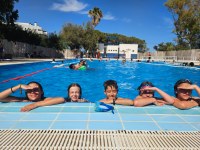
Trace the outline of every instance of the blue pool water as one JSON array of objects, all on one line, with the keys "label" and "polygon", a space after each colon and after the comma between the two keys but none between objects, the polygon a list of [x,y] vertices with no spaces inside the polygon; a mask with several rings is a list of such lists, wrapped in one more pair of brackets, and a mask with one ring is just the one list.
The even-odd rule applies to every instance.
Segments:
[{"label": "blue pool water", "polygon": [[[193,68],[177,66],[168,65],[164,63],[147,63],[127,62],[123,64],[119,61],[91,61],[93,62],[87,61],[90,69],[85,71],[76,71],[68,69],[68,65],[72,62],[79,62],[76,60],[67,60],[64,67],[56,68],[52,66],[59,65],[59,63],[54,63],[46,62],[18,65],[0,66],[0,82],[13,78],[26,75],[35,72],[48,68],[50,70],[45,70],[24,78],[17,80],[11,80],[7,82],[0,84],[0,91],[1,91],[20,83],[22,84],[26,84],[31,81],[37,81],[41,83],[44,88],[45,94],[47,96],[61,96],[66,97],[67,93],[67,86],[73,82],[76,82],[80,84],[82,88],[83,93],[83,97],[93,102],[104,98],[103,87],[103,83],[105,80],[112,79],[117,81],[119,88],[119,92],[118,96],[133,99],[137,96],[138,92],[136,89],[144,80],[150,80],[154,85],[172,95],[173,95],[173,88],[174,84],[178,79],[185,78],[189,79],[196,84],[200,85],[200,68]],[[19,92],[15,94],[19,97]]]},{"label": "blue pool water", "polygon": [[[133,99],[137,96],[138,92],[136,89],[143,80],[148,80],[154,83],[154,85],[165,91],[171,95],[173,95],[173,86],[176,81],[181,78],[188,78],[196,84],[200,85],[200,68],[192,68],[180,66],[174,66],[163,63],[147,63],[127,62],[123,64],[119,61],[87,61],[90,69],[85,71],[77,71],[68,69],[67,66],[73,62],[79,62],[76,60],[67,60],[65,63],[65,67],[53,68],[53,66],[61,64],[47,62],[35,63],[20,65],[16,65],[0,66],[0,91],[4,90],[20,83],[25,84],[33,80],[41,83],[44,88],[45,94],[47,96],[61,96],[66,97],[67,93],[67,86],[73,82],[79,83],[82,87],[83,93],[83,97],[93,102],[101,99],[105,97],[103,91],[103,83],[105,80],[112,79],[118,81],[119,91],[118,96]],[[188,110],[180,110],[172,106],[167,105],[160,107],[152,105],[140,108],[136,108],[132,106],[115,106],[114,114],[110,112],[94,112],[94,103],[67,103],[37,108],[29,112],[19,112],[20,108],[29,103],[22,102],[20,103],[0,103],[0,129],[61,129],[68,130],[72,129],[111,130],[133,130],[168,131],[200,131],[200,108],[196,107]],[[37,72],[30,76],[26,76],[18,80],[7,80],[17,77],[33,73],[33,72]],[[20,92],[16,92],[15,95],[20,96]],[[2,81],[7,81],[9,82],[2,83]],[[40,72],[36,71],[44,70]],[[197,95],[197,93],[192,94]]]}]

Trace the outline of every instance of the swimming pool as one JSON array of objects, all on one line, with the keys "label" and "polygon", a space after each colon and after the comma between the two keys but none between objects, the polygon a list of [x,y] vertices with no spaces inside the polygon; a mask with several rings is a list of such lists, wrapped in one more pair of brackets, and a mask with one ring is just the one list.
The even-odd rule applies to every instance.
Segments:
[{"label": "swimming pool", "polygon": [[[121,61],[112,60],[108,61],[88,61],[89,70],[81,71],[70,70],[67,66],[73,62],[78,62],[78,60],[66,60],[63,67],[54,68],[55,65],[60,65],[60,62],[55,63],[47,62],[35,63],[19,65],[0,66],[0,83],[1,81],[0,91],[1,91],[19,83],[25,84],[31,81],[37,81],[41,83],[44,88],[45,94],[47,96],[60,96],[67,97],[67,92],[66,91],[69,84],[76,82],[81,85],[83,93],[83,97],[92,102],[99,100],[105,97],[103,91],[104,91],[103,84],[104,80],[112,79],[117,81],[119,88],[118,96],[133,99],[137,96],[138,92],[136,89],[143,80],[148,80],[154,83],[154,85],[160,88],[169,94],[173,96],[173,88],[174,84],[178,79],[183,78],[189,79],[200,86],[200,68],[196,68],[180,66],[175,66],[163,63],[127,62],[123,64]],[[100,113],[94,112],[94,104],[92,103],[85,104],[73,103],[68,103],[38,108],[30,112],[24,113],[19,112],[20,107],[24,106],[24,103],[0,103],[0,129],[85,129],[126,130],[151,130],[156,131],[160,130],[189,131],[200,131],[200,110],[198,106],[189,110],[181,110],[177,109],[172,106],[157,107],[155,106],[149,106],[141,108],[136,108],[128,106],[116,106],[114,115],[110,112],[104,113]],[[12,79],[19,76],[18,80],[14,80]],[[15,92],[16,96],[21,94]]]},{"label": "swimming pool", "polygon": [[[45,62],[37,63],[26,64],[16,65],[0,66],[0,82],[17,77],[19,77],[36,72],[37,73],[32,75],[24,77],[18,80],[11,80],[5,83],[1,83],[0,90],[1,91],[14,85],[19,84],[25,84],[31,81],[37,81],[41,83],[44,88],[45,94],[47,96],[61,96],[66,97],[66,90],[69,84],[76,82],[80,84],[82,88],[83,92],[83,97],[93,102],[104,98],[103,87],[103,83],[105,80],[112,79],[117,81],[119,88],[119,92],[118,96],[122,97],[126,97],[132,99],[138,94],[137,88],[143,80],[147,80],[151,81],[156,86],[160,88],[165,91],[171,95],[173,95],[173,88],[174,84],[178,79],[185,78],[189,79],[196,84],[200,85],[200,68],[192,68],[180,66],[174,66],[163,63],[147,63],[127,62],[123,64],[119,61],[92,61],[93,62],[87,61],[90,69],[85,71],[76,71],[68,69],[67,65],[73,62],[79,62],[76,60],[67,60],[64,67],[54,68],[53,66],[61,64],[60,62],[56,63]],[[15,93],[18,95],[20,93]]]}]

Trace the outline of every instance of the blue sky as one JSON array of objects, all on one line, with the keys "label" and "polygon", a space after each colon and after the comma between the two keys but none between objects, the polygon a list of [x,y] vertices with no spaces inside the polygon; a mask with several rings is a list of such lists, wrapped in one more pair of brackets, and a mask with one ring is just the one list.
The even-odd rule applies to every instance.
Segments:
[{"label": "blue sky", "polygon": [[95,7],[101,8],[104,16],[100,23],[96,28],[102,32],[111,33],[116,33],[121,34],[127,36],[131,36],[139,38],[146,41],[148,49],[149,47],[151,52],[153,50],[153,46],[158,44],[162,42],[173,42],[176,36],[172,32],[174,27],[171,13],[167,9],[163,4],[168,0],[19,0],[19,2],[15,4],[15,9],[19,9],[19,17],[18,22],[25,22],[32,23],[37,22],[43,29],[49,33],[55,32],[58,33],[60,32],[64,24],[69,23],[77,24],[81,25],[91,20],[87,13],[87,12]]}]

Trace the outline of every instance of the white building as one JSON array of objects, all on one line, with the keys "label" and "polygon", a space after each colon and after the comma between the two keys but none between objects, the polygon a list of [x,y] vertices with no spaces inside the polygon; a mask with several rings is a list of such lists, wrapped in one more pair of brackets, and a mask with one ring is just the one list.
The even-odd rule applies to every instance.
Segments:
[{"label": "white building", "polygon": [[102,56],[102,57],[115,58],[119,58],[117,57],[121,58],[132,59],[137,59],[138,49],[138,44],[124,44],[114,45],[110,45],[104,46],[103,42],[102,44],[101,42],[98,47],[98,49],[99,49]]},{"label": "white building", "polygon": [[31,32],[43,35],[47,35],[48,33],[41,28],[43,27],[37,26],[39,25],[35,22],[34,24],[29,23],[15,22],[15,24],[21,27],[22,27],[23,30],[28,31],[33,31]]}]

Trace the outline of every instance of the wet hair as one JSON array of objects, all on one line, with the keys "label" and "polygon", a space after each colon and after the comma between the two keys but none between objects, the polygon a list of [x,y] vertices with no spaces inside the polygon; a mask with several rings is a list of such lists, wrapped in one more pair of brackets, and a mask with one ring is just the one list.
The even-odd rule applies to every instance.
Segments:
[{"label": "wet hair", "polygon": [[68,92],[68,97],[66,98],[66,102],[71,102],[71,97],[70,99],[69,92],[71,87],[78,87],[80,92],[79,99],[81,99],[82,95],[82,91],[81,86],[77,83],[73,83],[69,85],[67,90]]},{"label": "wet hair", "polygon": [[76,64],[70,64],[69,67],[70,69],[74,69],[74,65]]},{"label": "wet hair", "polygon": [[177,90],[179,85],[183,83],[187,83],[191,85],[192,85],[192,82],[190,80],[186,79],[181,79],[177,81],[174,86],[174,93],[177,98]]},{"label": "wet hair", "polygon": [[[154,87],[154,86],[151,82],[147,81],[143,81],[145,82],[142,82],[138,88],[136,89],[139,90],[139,96],[141,93],[141,88],[145,86]],[[154,93],[153,91],[153,95],[154,97]]]},{"label": "wet hair", "polygon": [[83,63],[82,64],[82,65],[87,66],[86,60],[80,60],[79,64]]},{"label": "wet hair", "polygon": [[118,86],[116,81],[114,80],[108,80],[104,82],[103,87],[104,85],[104,88],[105,92],[107,88],[110,87],[114,87],[118,92]]},{"label": "wet hair", "polygon": [[80,63],[83,63],[81,62],[85,63],[87,61],[85,60],[80,60],[79,64]]},{"label": "wet hair", "polygon": [[[44,94],[43,88],[41,84],[35,81],[32,81],[30,82],[26,85],[31,85],[29,84],[34,83],[38,85],[42,93],[41,96],[41,100],[45,99]],[[27,95],[27,92],[25,92],[26,98],[29,99]]]}]

